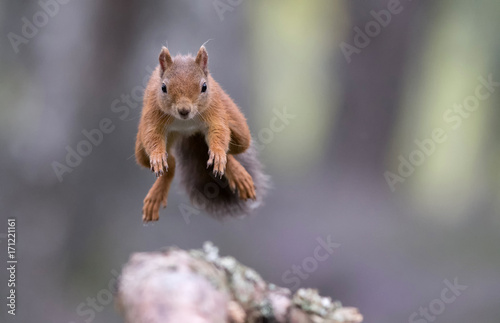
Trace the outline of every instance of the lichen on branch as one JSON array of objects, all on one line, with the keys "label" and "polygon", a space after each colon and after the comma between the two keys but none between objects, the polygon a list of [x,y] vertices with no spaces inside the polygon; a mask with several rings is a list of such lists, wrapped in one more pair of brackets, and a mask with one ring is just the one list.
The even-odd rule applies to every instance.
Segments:
[{"label": "lichen on branch", "polygon": [[117,307],[128,323],[170,323],[179,322],[202,323],[252,323],[263,322],[292,323],[362,323],[362,316],[355,308],[343,307],[340,302],[334,302],[328,297],[321,297],[315,289],[300,289],[293,295],[290,290],[265,282],[256,271],[241,264],[232,257],[221,257],[218,253],[218,248],[206,241],[203,248],[187,251],[172,247],[158,252],[137,253],[133,255],[123,269],[118,287]]}]

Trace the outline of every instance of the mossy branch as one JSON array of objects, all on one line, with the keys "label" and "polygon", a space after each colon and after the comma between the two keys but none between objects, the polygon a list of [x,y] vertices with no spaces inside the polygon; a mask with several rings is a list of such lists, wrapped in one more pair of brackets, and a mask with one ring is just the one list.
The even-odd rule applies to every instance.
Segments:
[{"label": "mossy branch", "polygon": [[175,323],[179,322],[200,323],[252,323],[256,322],[299,323],[360,323],[363,318],[355,308],[342,307],[341,302],[334,302],[328,297],[321,297],[314,289],[299,289],[294,295],[288,289],[278,287],[263,280],[257,272],[241,264],[232,257],[219,257],[217,248],[208,241],[201,250],[186,251],[176,248],[170,248],[157,252],[141,253],[133,254],[123,270],[119,281],[117,303],[117,307],[128,323]]}]

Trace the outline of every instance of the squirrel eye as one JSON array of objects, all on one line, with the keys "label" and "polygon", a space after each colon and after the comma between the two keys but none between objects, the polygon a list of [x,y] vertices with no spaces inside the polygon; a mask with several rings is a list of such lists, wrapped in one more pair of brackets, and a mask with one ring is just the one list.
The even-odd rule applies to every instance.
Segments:
[{"label": "squirrel eye", "polygon": [[167,93],[167,89],[166,84],[163,83],[162,86],[162,91],[165,93]]},{"label": "squirrel eye", "polygon": [[202,93],[206,92],[207,88],[207,85],[205,81],[202,86],[201,91]]}]

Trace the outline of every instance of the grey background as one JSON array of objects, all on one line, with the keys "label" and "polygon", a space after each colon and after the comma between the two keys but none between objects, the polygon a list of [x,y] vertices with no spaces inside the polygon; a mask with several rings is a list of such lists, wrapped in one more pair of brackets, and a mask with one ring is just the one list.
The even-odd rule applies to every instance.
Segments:
[{"label": "grey background", "polygon": [[[119,271],[131,253],[173,245],[183,248],[199,248],[206,239],[214,242],[224,255],[232,255],[261,274],[267,280],[286,287],[296,287],[283,279],[283,274],[313,255],[318,238],[330,238],[340,246],[299,284],[342,301],[346,305],[359,307],[367,322],[408,322],[410,315],[439,298],[448,278],[468,287],[436,318],[436,322],[498,322],[500,299],[500,198],[500,149],[498,115],[498,93],[494,93],[454,131],[443,119],[444,112],[474,93],[480,75],[500,80],[499,57],[500,4],[495,1],[400,1],[401,11],[348,62],[341,50],[342,41],[354,45],[355,29],[375,20],[369,11],[387,10],[389,1],[233,1],[229,9],[219,14],[212,1],[70,1],[59,9],[16,54],[8,36],[11,32],[22,36],[23,16],[30,20],[43,9],[38,2],[0,1],[0,144],[2,151],[0,162],[0,229],[5,232],[8,216],[17,218],[17,251],[18,259],[17,316],[11,317],[2,303],[0,322],[122,322],[109,302],[91,314],[86,299],[104,295],[115,270]],[[135,93],[156,63],[160,48],[167,42],[171,53],[195,53],[208,38],[209,66],[213,75],[241,107],[256,138],[283,108],[297,117],[265,143],[260,155],[274,184],[264,206],[245,219],[220,222],[201,214],[184,219],[178,207],[189,201],[174,182],[167,209],[161,211],[159,222],[145,227],[141,222],[142,200],[155,179],[149,171],[138,168],[132,156],[141,103],[126,114],[112,111],[113,100]],[[399,155],[407,158],[416,148],[414,141],[429,138],[435,128],[447,129],[448,138],[392,192],[383,175],[387,171],[397,173]],[[60,183],[52,167],[53,162],[65,163],[67,145],[74,149],[85,138],[81,131],[94,129],[107,117],[115,127]],[[1,299],[7,300],[7,270],[0,270]],[[0,239],[2,263],[6,258],[6,240]]]}]

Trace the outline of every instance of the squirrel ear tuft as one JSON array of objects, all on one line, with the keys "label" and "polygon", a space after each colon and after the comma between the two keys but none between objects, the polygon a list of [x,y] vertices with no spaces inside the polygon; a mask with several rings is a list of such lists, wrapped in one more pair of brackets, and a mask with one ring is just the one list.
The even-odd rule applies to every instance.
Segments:
[{"label": "squirrel ear tuft", "polygon": [[196,57],[195,61],[202,69],[203,71],[207,76],[208,72],[208,54],[205,47],[203,46],[201,46]]},{"label": "squirrel ear tuft", "polygon": [[166,69],[171,66],[173,62],[170,54],[167,48],[163,46],[159,56],[159,61],[162,73],[165,72]]}]

